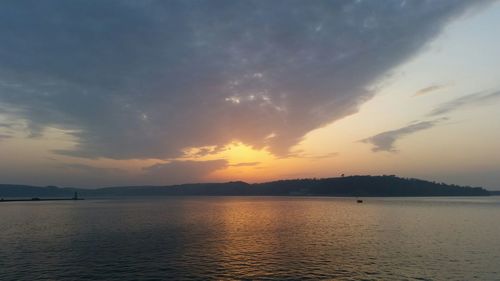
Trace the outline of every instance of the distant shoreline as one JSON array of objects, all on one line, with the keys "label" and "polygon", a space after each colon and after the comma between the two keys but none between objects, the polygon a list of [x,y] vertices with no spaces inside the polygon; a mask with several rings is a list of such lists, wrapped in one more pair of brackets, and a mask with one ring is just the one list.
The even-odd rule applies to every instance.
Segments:
[{"label": "distant shoreline", "polygon": [[85,198],[94,197],[112,197],[121,196],[125,197],[166,196],[316,196],[339,197],[411,197],[482,196],[499,195],[500,192],[490,192],[480,187],[460,186],[409,178],[403,178],[392,175],[385,175],[381,176],[350,176],[333,178],[311,179],[280,180],[271,182],[251,184],[240,181],[221,183],[203,183],[162,186],[132,186],[110,187],[93,189],[71,188],[62,188],[53,186],[43,187],[16,185],[0,185],[0,198],[59,198],[68,198],[76,192]]},{"label": "distant shoreline", "polygon": [[130,195],[121,195],[99,196],[90,196],[85,198],[75,200],[71,199],[64,199],[42,198],[38,200],[24,199],[14,199],[4,198],[4,200],[0,200],[0,203],[5,202],[5,203],[14,202],[40,202],[63,201],[81,201],[104,200],[116,200],[151,199],[174,198],[216,198],[225,197],[229,198],[233,197],[237,198],[241,198],[245,197],[250,198],[270,198],[274,197],[291,198],[326,198],[349,199],[375,199],[379,198],[384,199],[395,199],[399,198],[403,199],[414,198],[447,198],[486,197],[484,198],[499,196],[497,193],[492,195],[443,195],[421,196],[345,196],[323,195],[158,195],[152,196]]},{"label": "distant shoreline", "polygon": [[0,203],[3,202],[31,202],[50,201],[76,201],[85,200],[82,198],[76,198],[78,199],[70,198],[40,198],[22,199],[9,199],[2,198],[0,199]]}]

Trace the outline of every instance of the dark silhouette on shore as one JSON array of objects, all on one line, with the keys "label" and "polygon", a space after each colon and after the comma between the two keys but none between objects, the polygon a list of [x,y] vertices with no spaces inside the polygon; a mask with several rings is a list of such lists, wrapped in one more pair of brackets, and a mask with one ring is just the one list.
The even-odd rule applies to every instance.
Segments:
[{"label": "dark silhouette on shore", "polygon": [[50,197],[55,198],[69,197],[73,194],[72,200],[78,200],[78,194],[87,197],[132,196],[323,196],[382,197],[433,196],[489,196],[491,192],[479,187],[467,187],[427,181],[409,178],[402,178],[390,175],[382,176],[346,176],[335,178],[284,180],[254,184],[250,184],[240,181],[221,183],[204,183],[163,186],[144,186],[110,187],[93,189],[61,188],[53,186],[41,187],[18,185],[0,185],[0,198],[46,198]]}]

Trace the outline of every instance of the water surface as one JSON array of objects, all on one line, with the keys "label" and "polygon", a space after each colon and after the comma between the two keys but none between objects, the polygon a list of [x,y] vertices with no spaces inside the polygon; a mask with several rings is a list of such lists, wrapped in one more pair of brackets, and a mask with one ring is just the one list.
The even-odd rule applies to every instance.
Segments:
[{"label": "water surface", "polygon": [[500,280],[500,197],[454,198],[367,198],[363,204],[357,204],[353,198],[261,197],[169,197],[165,198],[96,200],[51,202],[22,202],[0,203],[0,280],[174,280],[227,279],[290,280],[304,279],[369,280]]}]

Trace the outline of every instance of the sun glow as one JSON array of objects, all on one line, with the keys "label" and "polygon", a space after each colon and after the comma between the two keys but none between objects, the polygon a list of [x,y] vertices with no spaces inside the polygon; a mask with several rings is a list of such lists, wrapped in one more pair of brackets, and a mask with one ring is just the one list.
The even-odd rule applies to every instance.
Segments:
[{"label": "sun glow", "polygon": [[263,174],[264,169],[269,172],[267,168],[277,161],[276,157],[269,152],[266,148],[258,149],[240,142],[233,142],[222,147],[213,147],[191,148],[185,151],[186,154],[190,160],[202,161],[224,159],[227,161],[227,166],[223,169],[212,172],[209,176],[209,178],[218,181],[223,180],[246,180],[253,181],[267,176]]},{"label": "sun glow", "polygon": [[275,158],[265,149],[256,149],[244,144],[240,143],[231,143],[220,155],[227,159],[230,163],[235,165],[240,164],[246,162],[266,162]]}]

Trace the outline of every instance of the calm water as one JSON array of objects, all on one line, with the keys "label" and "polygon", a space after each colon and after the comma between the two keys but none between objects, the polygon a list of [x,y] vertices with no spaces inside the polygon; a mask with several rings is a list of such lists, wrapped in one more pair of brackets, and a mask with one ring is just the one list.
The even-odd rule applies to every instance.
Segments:
[{"label": "calm water", "polygon": [[302,279],[373,280],[500,280],[500,197],[468,198],[366,199],[364,204],[356,204],[354,199],[277,197],[193,197],[185,198],[90,200],[85,201],[0,203],[0,280],[102,280],[229,279],[292,280]]}]

